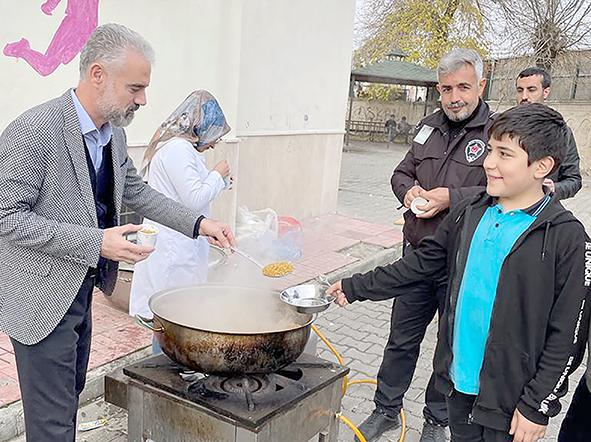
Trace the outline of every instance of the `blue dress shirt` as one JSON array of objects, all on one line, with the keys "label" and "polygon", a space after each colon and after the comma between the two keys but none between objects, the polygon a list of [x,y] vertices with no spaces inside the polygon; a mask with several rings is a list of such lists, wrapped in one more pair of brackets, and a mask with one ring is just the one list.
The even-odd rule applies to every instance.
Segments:
[{"label": "blue dress shirt", "polygon": [[103,149],[110,142],[112,135],[112,129],[109,122],[105,123],[100,129],[97,129],[94,123],[82,105],[77,96],[74,89],[71,89],[71,93],[83,136],[96,173],[100,169],[103,159]]}]

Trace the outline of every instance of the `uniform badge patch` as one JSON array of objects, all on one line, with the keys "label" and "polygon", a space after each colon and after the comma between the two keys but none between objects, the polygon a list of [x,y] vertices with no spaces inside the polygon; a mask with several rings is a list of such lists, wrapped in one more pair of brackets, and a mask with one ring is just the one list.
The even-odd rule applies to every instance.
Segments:
[{"label": "uniform badge patch", "polygon": [[466,159],[470,164],[482,156],[486,150],[486,145],[483,140],[478,139],[474,139],[469,141],[466,147],[465,154],[466,152]]}]

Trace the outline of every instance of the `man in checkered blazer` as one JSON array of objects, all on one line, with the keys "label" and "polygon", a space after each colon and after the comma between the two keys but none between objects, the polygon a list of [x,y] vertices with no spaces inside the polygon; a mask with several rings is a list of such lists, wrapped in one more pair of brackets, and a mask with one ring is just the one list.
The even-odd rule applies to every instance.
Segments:
[{"label": "man in checkered blazer", "polygon": [[206,235],[225,247],[235,242],[227,224],[205,219],[147,186],[139,176],[127,153],[126,137],[122,127],[130,123],[136,110],[146,103],[145,89],[149,85],[153,52],[151,46],[137,33],[121,25],[108,24],[96,28],[81,53],[79,85],[60,97],[30,109],[13,121],[0,136],[0,329],[11,337],[15,352],[24,408],[27,442],[70,442],[74,440],[78,397],[84,386],[90,349],[92,289],[96,286],[109,295],[115,284],[118,260],[133,263],[146,259],[154,249],[127,242],[125,235],[139,230],[141,226],[119,226],[119,214],[123,203],[145,216],[191,237]]}]

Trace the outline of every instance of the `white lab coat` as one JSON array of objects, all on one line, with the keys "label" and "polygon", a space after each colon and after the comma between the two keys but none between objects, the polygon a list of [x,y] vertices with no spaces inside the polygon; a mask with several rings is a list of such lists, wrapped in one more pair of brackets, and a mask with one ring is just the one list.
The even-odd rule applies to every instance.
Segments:
[{"label": "white lab coat", "polygon": [[[205,237],[191,238],[145,218],[144,224],[152,224],[159,228],[155,250],[147,259],[136,264],[131,289],[129,314],[133,316],[139,314],[147,318],[153,318],[148,303],[149,298],[158,291],[179,285],[200,284],[206,283],[209,253],[209,243]],[[209,203],[218,196],[224,188],[225,184],[220,173],[216,171],[210,171],[206,168],[204,156],[195,149],[190,142],[182,138],[174,138],[164,143],[155,154],[150,164],[148,179],[149,185],[160,192],[207,217],[209,216]]]}]

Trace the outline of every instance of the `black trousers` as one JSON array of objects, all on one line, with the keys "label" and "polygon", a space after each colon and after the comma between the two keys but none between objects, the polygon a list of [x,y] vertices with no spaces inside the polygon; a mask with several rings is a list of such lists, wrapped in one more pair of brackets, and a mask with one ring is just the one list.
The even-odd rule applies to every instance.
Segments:
[{"label": "black trousers", "polygon": [[[420,350],[420,346],[429,325],[437,312],[441,315],[444,308],[446,289],[446,281],[426,281],[409,288],[412,292],[395,300],[392,310],[390,335],[385,349],[382,363],[377,378],[378,383],[374,400],[377,407],[381,408],[391,417],[396,417],[403,405],[403,396],[409,388],[414,374]],[[445,396],[434,388],[434,379],[432,375],[426,389],[424,414],[426,419],[441,425],[448,425],[448,420]],[[410,246],[405,246],[405,254],[411,250]]]},{"label": "black trousers", "polygon": [[574,393],[572,401],[570,406],[563,421],[558,438],[558,442],[586,442],[591,441],[591,393],[586,384],[586,378],[584,375]]},{"label": "black trousers", "polygon": [[16,360],[24,411],[27,442],[74,442],[76,433],[76,417],[78,405],[78,398],[85,385],[91,342],[91,305],[94,278],[88,274],[72,304],[60,323],[45,339],[34,345],[24,345],[12,339]]},{"label": "black trousers", "polygon": [[513,437],[506,432],[489,428],[469,421],[469,417],[471,413],[476,396],[463,394],[455,390],[451,396],[447,398],[447,407],[449,414],[449,424],[451,432],[451,442],[505,442],[512,441]]}]

